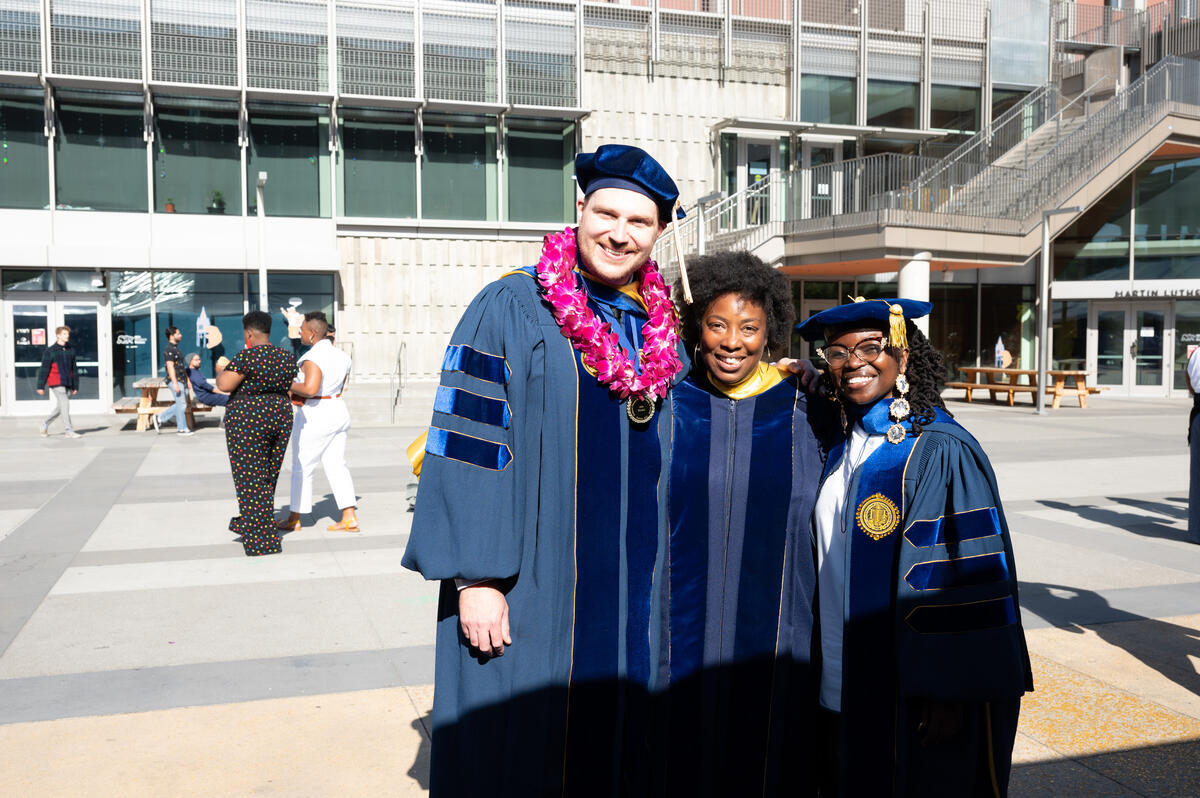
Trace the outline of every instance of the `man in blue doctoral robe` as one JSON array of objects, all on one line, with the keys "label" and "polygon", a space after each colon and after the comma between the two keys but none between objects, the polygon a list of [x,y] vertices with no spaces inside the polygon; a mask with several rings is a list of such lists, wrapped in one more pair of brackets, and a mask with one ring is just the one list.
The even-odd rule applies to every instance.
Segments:
[{"label": "man in blue doctoral robe", "polygon": [[[532,268],[504,276],[484,289],[464,314],[446,351],[404,565],[442,583],[438,616],[431,783],[433,798],[486,792],[495,796],[651,794],[649,694],[664,677],[661,654],[665,527],[658,492],[666,452],[660,430],[669,425],[658,412],[647,420],[599,380],[553,316]],[[570,278],[597,320],[608,323],[629,359],[640,363],[647,301],[635,278],[669,219],[678,193],[672,180],[648,154],[636,148],[609,144],[576,159],[577,180],[586,198],[578,202],[577,270]]]}]

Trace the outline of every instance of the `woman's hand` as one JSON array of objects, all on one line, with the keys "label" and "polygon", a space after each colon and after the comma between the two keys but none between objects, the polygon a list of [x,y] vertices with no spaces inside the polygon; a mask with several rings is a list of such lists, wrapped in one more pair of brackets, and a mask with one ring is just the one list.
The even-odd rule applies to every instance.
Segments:
[{"label": "woman's hand", "polygon": [[819,372],[811,361],[789,358],[782,358],[774,364],[778,367],[799,375],[801,386],[809,393],[815,393],[819,384]]}]

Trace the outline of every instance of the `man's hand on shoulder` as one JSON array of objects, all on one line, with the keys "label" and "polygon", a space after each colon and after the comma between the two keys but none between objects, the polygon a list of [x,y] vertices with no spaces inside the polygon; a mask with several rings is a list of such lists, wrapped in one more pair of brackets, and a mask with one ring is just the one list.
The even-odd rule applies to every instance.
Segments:
[{"label": "man's hand on shoulder", "polygon": [[487,582],[462,588],[459,592],[459,617],[461,630],[471,646],[485,656],[503,656],[505,646],[513,644],[510,634],[508,607],[504,594]]},{"label": "man's hand on shoulder", "polygon": [[801,385],[809,393],[814,393],[819,383],[820,373],[810,360],[804,359],[783,358],[775,363],[780,368],[785,369],[799,376]]}]

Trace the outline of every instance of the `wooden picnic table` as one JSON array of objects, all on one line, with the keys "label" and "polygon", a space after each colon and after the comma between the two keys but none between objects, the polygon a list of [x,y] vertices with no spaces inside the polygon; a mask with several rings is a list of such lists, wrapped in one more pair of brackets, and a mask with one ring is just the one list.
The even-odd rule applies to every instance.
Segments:
[{"label": "wooden picnic table", "polygon": [[[964,389],[967,401],[972,402],[974,390],[985,390],[989,392],[992,400],[996,400],[998,394],[1007,394],[1007,405],[1013,406],[1015,393],[1029,393],[1036,405],[1037,371],[1030,369],[990,367],[958,367],[967,378],[961,382],[947,382],[946,387]],[[1059,408],[1063,396],[1072,393],[1076,394],[1080,408],[1087,408],[1087,395],[1101,392],[1104,388],[1087,385],[1086,381],[1089,373],[1085,370],[1055,369],[1047,371],[1048,381],[1053,380],[1046,387],[1046,393],[1053,397],[1051,407]],[[1072,380],[1072,388],[1068,391],[1066,387],[1067,380]],[[1022,377],[1026,378],[1025,384],[1018,381]]]},{"label": "wooden picnic table", "polygon": [[[132,386],[140,391],[140,397],[125,397],[114,403],[113,410],[118,413],[137,413],[136,430],[143,431],[150,426],[152,417],[173,404],[172,400],[158,400],[159,389],[167,387],[170,381],[165,377],[145,377],[135,381]],[[210,406],[189,401],[186,412],[188,428],[195,428],[193,413],[198,412],[206,412],[212,409]]]}]

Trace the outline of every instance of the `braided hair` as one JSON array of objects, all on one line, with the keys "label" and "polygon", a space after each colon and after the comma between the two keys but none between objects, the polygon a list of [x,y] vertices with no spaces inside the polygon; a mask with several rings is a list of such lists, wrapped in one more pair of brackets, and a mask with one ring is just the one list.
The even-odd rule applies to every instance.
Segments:
[{"label": "braided hair", "polygon": [[[910,387],[906,397],[909,404],[913,435],[920,435],[925,425],[934,422],[936,408],[940,407],[948,415],[954,415],[947,410],[940,393],[944,381],[945,369],[943,356],[913,322],[906,320],[906,332],[909,344],[908,357],[905,374]],[[827,367],[822,373],[820,391],[831,398],[838,395],[831,371]],[[889,345],[888,350],[893,357],[898,357],[899,350]],[[830,341],[836,336],[831,333],[827,337]]]}]

